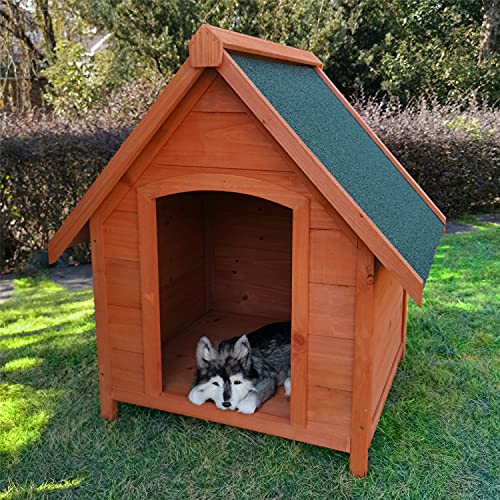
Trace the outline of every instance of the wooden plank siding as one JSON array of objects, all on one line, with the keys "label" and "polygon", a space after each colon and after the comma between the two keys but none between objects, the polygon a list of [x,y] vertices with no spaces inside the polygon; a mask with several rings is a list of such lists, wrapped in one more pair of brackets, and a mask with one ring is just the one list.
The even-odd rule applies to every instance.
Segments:
[{"label": "wooden plank siding", "polygon": [[118,349],[112,349],[112,389],[127,390],[135,392],[144,392],[144,358],[142,354]]},{"label": "wooden plank siding", "polygon": [[308,372],[309,393],[308,408],[308,421],[318,423],[331,423],[335,432],[350,437],[351,432],[352,383],[354,343],[356,280],[356,245],[345,233],[334,226],[331,221],[325,221],[325,229],[310,228],[310,273],[309,298],[310,322]]},{"label": "wooden plank siding", "polygon": [[309,387],[308,419],[312,422],[323,423],[330,422],[341,435],[351,437],[352,384],[354,344],[357,249],[355,240],[339,228],[336,222],[336,217],[327,213],[322,215],[323,223],[310,230],[310,274],[309,297],[310,321],[308,377]]},{"label": "wooden plank siding", "polygon": [[[307,362],[306,425],[311,430],[324,426],[325,431],[343,440],[350,438],[351,421],[353,344],[354,334],[357,238],[344,221],[223,81],[217,77],[174,131],[170,131],[168,140],[158,151],[148,167],[138,176],[110,211],[104,227],[106,269],[109,277],[107,290],[112,318],[110,325],[111,344],[119,359],[112,386],[117,394],[144,392],[144,376],[140,374],[140,364],[134,356],[129,367],[125,365],[126,353],[138,354],[142,353],[140,256],[137,214],[137,190],[143,186],[188,173],[196,174],[217,173],[223,176],[234,175],[272,183],[307,197],[309,201],[310,233],[309,296],[302,299],[309,301],[308,335],[306,341]],[[239,300],[247,294],[246,305],[253,303],[249,313],[285,320],[290,314],[290,277],[282,279],[291,259],[290,250],[291,219],[286,208],[256,199],[248,204],[242,197],[232,202],[231,210],[224,209],[224,196],[214,202],[216,210],[210,223],[214,229],[213,273],[215,278],[213,295],[200,296],[199,304],[204,304],[204,311],[212,299],[214,307],[244,313]],[[177,268],[178,275],[166,279],[178,293],[168,293],[168,285],[161,285],[167,307],[176,310],[184,308],[187,316],[193,315],[193,322],[202,310],[187,307],[193,300],[183,301],[182,286],[189,293],[200,284],[196,277],[210,275],[210,265],[200,257],[200,268],[190,265],[191,273],[182,273],[183,264]],[[235,206],[244,223],[240,228],[232,210]],[[252,264],[259,261],[260,273],[252,273]],[[125,383],[125,374],[132,379],[133,391]],[[254,242],[249,246],[238,243],[244,237]],[[182,229],[178,227],[179,237],[184,240]],[[265,211],[265,216],[258,217],[261,209]],[[119,316],[126,309],[128,316]],[[331,354],[330,363],[325,353]],[[169,315],[164,308],[161,314]]]},{"label": "wooden plank siding", "polygon": [[158,265],[159,269],[160,307],[162,342],[168,337],[173,336],[200,317],[205,311],[205,245],[204,232],[203,201],[196,193],[185,193],[162,198],[157,201]]},{"label": "wooden plank siding", "polygon": [[310,335],[309,340],[309,361],[308,380],[311,385],[351,392],[352,390],[352,373],[354,346],[352,339],[342,339]]},{"label": "wooden plank siding", "polygon": [[372,381],[371,402],[372,416],[375,412],[393,366],[402,344],[403,310],[403,297],[404,291],[393,275],[382,265],[378,269],[375,279],[374,304],[374,321],[372,359],[372,368],[373,372]]},{"label": "wooden plank siding", "polygon": [[138,353],[143,353],[142,330],[142,310],[139,308],[135,308],[113,305],[109,305],[108,310],[108,330],[112,348],[115,349]]},{"label": "wooden plank siding", "polygon": [[279,150],[260,130],[259,126],[244,113],[233,113],[217,112],[209,113],[192,111],[165,146],[161,149],[156,158],[154,164],[158,165],[169,164],[177,165],[218,167],[233,169],[278,170],[290,171],[289,165],[283,160]]},{"label": "wooden plank siding", "polygon": [[105,249],[105,257],[116,258],[134,261],[139,261],[138,221],[137,211],[127,211],[115,210],[106,221],[104,224],[104,237],[106,242]]},{"label": "wooden plank siding", "polygon": [[352,340],[354,336],[355,312],[355,287],[349,286],[341,286],[334,284],[310,283],[309,291],[310,315],[310,329],[315,335],[340,339],[348,339]]},{"label": "wooden plank siding", "polygon": [[311,282],[316,283],[331,284],[347,286],[356,286],[356,247],[349,238],[340,231],[336,230],[323,230],[313,229],[310,236],[311,254],[310,264],[311,268]]},{"label": "wooden plank siding", "polygon": [[260,199],[227,193],[218,193],[214,200],[214,226],[215,260],[214,309],[244,314],[271,317],[281,320],[289,320],[291,303],[292,229],[292,213],[288,208]]},{"label": "wooden plank siding", "polygon": [[111,257],[105,257],[105,272],[107,279],[107,292],[108,304],[118,306],[141,309],[141,286],[139,261],[132,261]]}]

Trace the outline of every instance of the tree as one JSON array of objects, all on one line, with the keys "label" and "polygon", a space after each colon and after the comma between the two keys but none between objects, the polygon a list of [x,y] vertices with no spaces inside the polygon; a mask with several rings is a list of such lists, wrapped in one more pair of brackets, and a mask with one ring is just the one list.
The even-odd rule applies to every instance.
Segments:
[{"label": "tree", "polygon": [[477,57],[480,41],[480,28],[482,20],[481,3],[472,0],[378,0],[389,13],[391,21],[386,32],[380,60],[377,65],[381,78],[381,89],[383,93],[400,98],[406,102],[413,98],[428,94],[436,95],[440,100],[445,100],[449,97],[458,97],[467,93],[474,92],[493,103],[500,99],[500,59],[497,53],[491,53],[487,62],[478,68]]},{"label": "tree", "polygon": [[0,0],[0,81],[3,93],[7,93],[7,87],[17,95],[12,100],[11,107],[15,102],[17,111],[27,111],[30,107],[31,80],[40,76],[41,71],[54,60],[57,41],[66,38],[76,38],[81,35],[83,26],[77,11],[70,0]]},{"label": "tree", "polygon": [[28,8],[22,3],[15,0],[0,0],[0,27],[2,31],[15,39],[19,43],[23,45],[29,50],[30,54],[33,59],[42,59],[42,53],[33,40],[33,32],[35,28],[34,20]]},{"label": "tree", "polygon": [[0,54],[1,82],[1,92],[0,97],[5,96],[9,102],[11,108],[24,112],[30,109],[31,102],[31,76],[33,69],[42,58],[42,54],[32,38],[31,33],[34,25],[33,20],[25,8],[13,0],[0,0],[0,42],[2,50]]},{"label": "tree", "polygon": [[496,50],[498,34],[500,27],[500,0],[485,0],[484,7],[484,14],[480,34],[480,41],[478,59],[479,65],[483,65],[490,55]]},{"label": "tree", "polygon": [[52,14],[49,8],[49,0],[35,0],[36,12],[40,19],[38,23],[42,34],[46,51],[49,55],[53,55],[55,50],[56,44],[56,40],[55,36],[53,23]]},{"label": "tree", "polygon": [[[109,36],[107,57],[92,62],[93,71],[87,72],[87,81],[81,81],[87,90],[94,86],[101,62],[109,77],[103,83],[103,92],[109,92],[144,75],[171,77],[188,55],[188,41],[203,22],[270,40],[314,51],[324,63],[325,71],[344,93],[391,96],[407,102],[416,96],[432,93],[442,100],[474,90],[492,103],[500,100],[500,59],[497,43],[499,24],[499,0],[484,0],[483,6],[476,0],[105,0],[0,0],[0,27],[7,26],[10,39],[16,39],[38,68],[58,64],[58,70],[76,75],[73,67],[62,65],[55,52],[58,42],[79,43],[88,25]],[[34,30],[42,36],[36,44],[30,33]],[[92,90],[88,95],[99,97],[99,93]]]}]

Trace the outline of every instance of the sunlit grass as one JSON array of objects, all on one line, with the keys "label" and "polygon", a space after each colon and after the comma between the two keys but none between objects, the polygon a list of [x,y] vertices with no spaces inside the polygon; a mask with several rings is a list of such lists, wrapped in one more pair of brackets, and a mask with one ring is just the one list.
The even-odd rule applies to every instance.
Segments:
[{"label": "sunlit grass", "polygon": [[71,293],[46,280],[17,280],[13,299],[0,304],[0,499],[48,498],[175,499],[198,498],[340,499],[345,498],[462,498],[487,499],[500,498],[500,367],[499,344],[500,278],[500,230],[488,224],[477,224],[481,231],[445,236],[439,248],[424,295],[424,308],[410,304],[407,355],[398,372],[371,448],[369,477],[356,481],[348,472],[348,455],[295,442],[128,405],[120,405],[120,418],[111,425],[100,419],[94,330],[93,299],[91,291]]},{"label": "sunlit grass", "polygon": [[5,372],[11,371],[22,370],[36,367],[43,362],[43,358],[18,358],[6,363],[0,370],[0,371]]},{"label": "sunlit grass", "polygon": [[71,480],[64,480],[60,482],[46,482],[38,486],[30,486],[25,488],[13,486],[8,488],[7,490],[0,494],[0,500],[7,499],[27,498],[41,496],[40,493],[63,492],[63,490],[70,490],[78,486],[83,481],[79,478]]}]

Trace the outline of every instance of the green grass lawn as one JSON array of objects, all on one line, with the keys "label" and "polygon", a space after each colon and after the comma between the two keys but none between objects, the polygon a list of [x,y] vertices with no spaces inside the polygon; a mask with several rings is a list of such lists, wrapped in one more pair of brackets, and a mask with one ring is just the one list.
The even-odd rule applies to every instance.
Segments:
[{"label": "green grass lawn", "polygon": [[100,418],[98,393],[92,292],[69,293],[47,280],[17,280],[14,297],[0,305],[0,498],[42,498],[49,497],[138,499],[233,498],[305,499],[376,498],[500,498],[500,394],[499,390],[500,234],[498,227],[477,224],[478,232],[443,237],[424,295],[424,307],[420,310],[412,303],[409,310],[407,355],[398,372],[370,450],[370,471],[367,479],[355,480],[348,471],[348,455],[287,440],[138,407],[120,404],[118,420],[110,425]]}]

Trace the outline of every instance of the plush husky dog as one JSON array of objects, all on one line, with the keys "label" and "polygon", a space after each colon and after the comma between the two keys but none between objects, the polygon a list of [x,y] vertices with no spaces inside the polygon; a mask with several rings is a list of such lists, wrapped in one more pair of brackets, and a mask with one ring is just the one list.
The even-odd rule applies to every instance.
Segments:
[{"label": "plush husky dog", "polygon": [[211,399],[220,410],[236,410],[242,413],[251,414],[274,394],[277,386],[284,385],[286,395],[290,396],[290,350],[291,328],[290,322],[269,324],[249,334],[223,341],[217,346],[213,346],[207,337],[200,338],[196,351],[197,370],[195,380],[188,397],[193,404],[200,405]]}]

